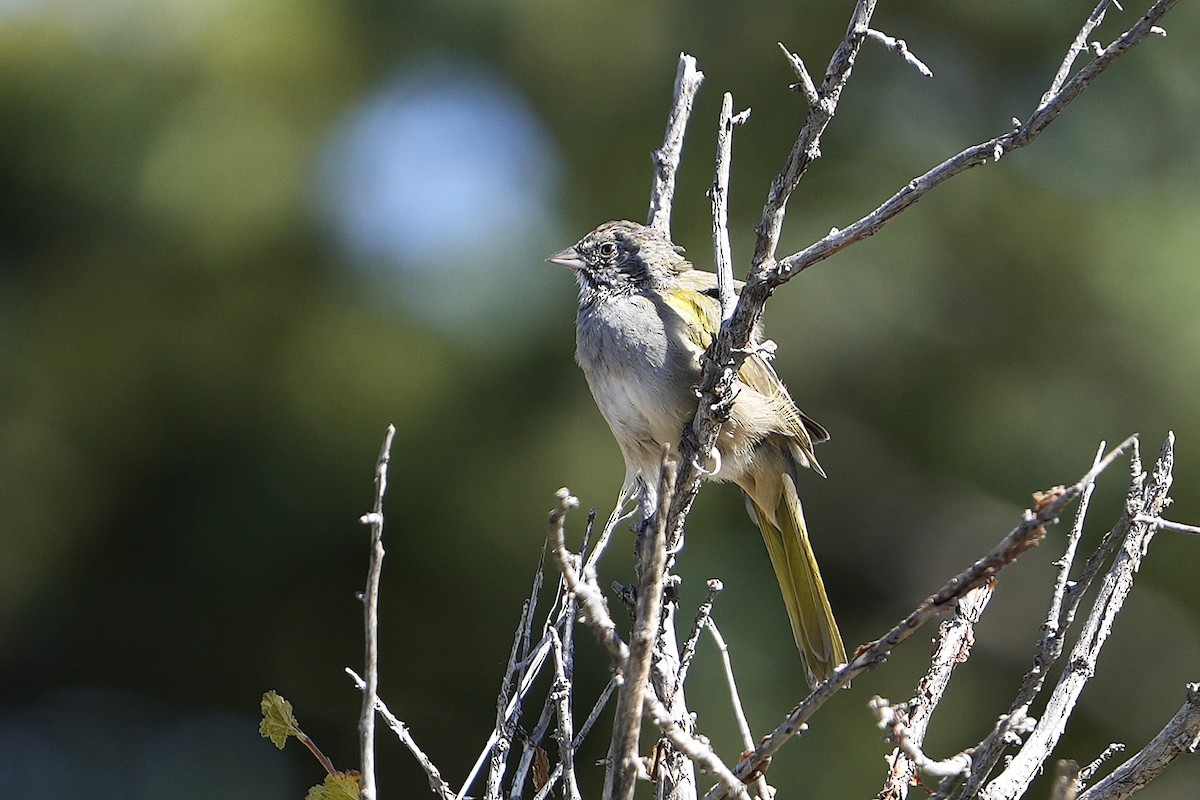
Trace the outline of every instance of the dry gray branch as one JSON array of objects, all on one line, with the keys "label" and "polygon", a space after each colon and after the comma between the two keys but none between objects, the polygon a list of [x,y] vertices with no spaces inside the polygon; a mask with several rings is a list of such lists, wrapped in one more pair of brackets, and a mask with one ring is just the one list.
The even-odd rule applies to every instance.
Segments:
[{"label": "dry gray branch", "polygon": [[[731,705],[741,738],[744,752],[751,752],[754,748],[754,739],[744,709],[738,688],[728,645],[719,630],[714,619],[710,616],[705,620],[705,625],[714,641],[721,659],[727,685],[729,689]],[[764,769],[754,781],[760,800],[769,800],[775,796],[775,790],[767,784]]]},{"label": "dry gray branch", "polygon": [[[957,604],[954,615],[941,624],[929,670],[919,683],[913,697],[907,705],[905,734],[909,743],[920,751],[933,713],[940,702],[956,666],[968,660],[974,640],[974,629],[993,594],[994,583],[987,583],[971,591]],[[883,788],[878,796],[879,800],[905,800],[919,765],[898,746],[890,759],[891,766]]]},{"label": "dry gray branch", "polygon": [[651,659],[660,631],[664,574],[666,561],[666,514],[674,488],[675,467],[664,455],[662,474],[658,491],[659,507],[650,523],[651,533],[644,530],[639,537],[639,582],[636,601],[636,615],[629,645],[629,652],[623,672],[624,680],[618,692],[617,707],[610,757],[610,770],[615,791],[605,795],[624,800],[632,800],[642,764],[638,756],[643,705],[650,674]]},{"label": "dry gray branch", "polygon": [[783,43],[779,41],[778,46],[789,61],[798,80],[797,84],[792,84],[789,88],[800,93],[805,99],[810,109],[816,106],[820,100],[815,84],[803,61],[798,55],[787,48]]},{"label": "dry gray branch", "polygon": [[366,678],[359,724],[361,779],[360,791],[363,800],[376,800],[375,757],[375,706],[378,699],[378,597],[384,550],[382,539],[384,520],[382,505],[387,486],[387,475],[391,449],[395,434],[395,426],[388,425],[377,462],[374,480],[375,491],[372,511],[361,518],[360,523],[370,525],[371,531],[366,587],[361,597],[364,605],[365,657]]},{"label": "dry gray branch", "polygon": [[[413,755],[427,776],[431,790],[442,800],[454,800],[455,793],[426,754],[419,747],[411,735],[406,725],[393,714],[382,700],[377,697],[372,709],[380,715],[388,726]],[[357,689],[365,694],[366,682],[350,668],[345,668],[346,672],[352,679]]]},{"label": "dry gray branch", "polygon": [[671,233],[670,221],[675,184],[675,177],[680,161],[685,132],[696,94],[705,76],[696,68],[696,59],[685,53],[681,53],[675,83],[673,101],[662,146],[653,152],[654,171],[648,220],[647,224],[670,239]]},{"label": "dry gray branch", "polygon": [[503,679],[497,697],[497,712],[495,728],[501,735],[492,749],[490,767],[484,796],[486,800],[498,800],[502,795],[502,781],[515,732],[516,714],[510,719],[506,719],[505,713],[510,701],[510,687],[518,668],[518,656],[523,650],[527,656],[531,631],[531,623],[538,593],[542,582],[545,553],[543,548],[530,597],[524,602]]},{"label": "dry gray branch", "polygon": [[901,56],[904,60],[916,69],[923,76],[929,78],[933,77],[933,72],[927,65],[911,52],[903,39],[892,37],[876,29],[867,29],[868,37],[883,44],[885,47]]},{"label": "dry gray branch", "polygon": [[1185,524],[1164,519],[1160,517],[1148,517],[1144,516],[1136,518],[1138,522],[1144,522],[1157,528],[1196,535],[1200,535],[1200,527]]},{"label": "dry gray branch", "polygon": [[1078,781],[1081,785],[1091,780],[1103,765],[1113,757],[1126,749],[1124,743],[1111,743],[1100,755],[1089,764],[1081,769],[1078,777]]},{"label": "dry gray branch", "polygon": [[749,108],[734,116],[732,95],[727,92],[723,96],[723,102],[719,117],[714,178],[709,193],[712,209],[712,229],[719,297],[721,308],[721,317],[723,321],[731,318],[736,302],[732,264],[732,255],[728,230],[728,194],[731,164],[732,136],[734,127],[745,123],[749,117]]},{"label": "dry gray branch", "polygon": [[[971,771],[962,796],[971,796],[994,767],[1008,745],[1019,743],[1018,734],[1027,732],[1028,710],[1042,688],[1049,670],[1061,655],[1065,645],[1065,637],[1074,620],[1076,608],[1106,559],[1112,552],[1124,529],[1121,521],[1116,525],[1093,554],[1076,580],[1069,579],[1095,485],[1094,477],[1083,489],[1072,527],[1068,534],[1063,556],[1055,562],[1058,567],[1047,618],[1042,627],[1042,634],[1031,670],[1026,675],[1007,713],[1001,717],[989,735],[974,748]],[[1141,464],[1137,440],[1132,438],[1123,443],[1133,447],[1133,465]],[[1093,473],[1102,461],[1105,444],[1101,441],[1093,462]],[[938,797],[945,796],[953,787],[949,781],[936,792]],[[1129,490],[1136,488],[1136,481]]]},{"label": "dry gray branch", "polygon": [[[579,559],[567,549],[565,541],[565,520],[570,510],[578,507],[578,500],[564,487],[556,493],[558,503],[550,515],[552,551],[563,574],[567,588],[578,597],[582,613],[599,641],[608,649],[618,675],[617,682],[623,682],[630,649],[618,634],[593,572],[581,574],[576,565]],[[668,709],[654,693],[643,693],[643,712],[649,715],[672,745],[699,767],[716,776],[727,792],[738,797],[747,797],[744,786],[708,745],[680,726]]]},{"label": "dry gray branch", "polygon": [[1192,683],[1187,685],[1187,695],[1185,703],[1158,735],[1142,750],[1080,796],[1078,800],[1123,800],[1144,786],[1160,774],[1175,758],[1184,753],[1196,754],[1200,749],[1200,683]]},{"label": "dry gray branch", "polygon": [[[1038,543],[1045,534],[1044,526],[1054,522],[1063,508],[1082,494],[1086,487],[1135,440],[1131,437],[1112,451],[1074,485],[1057,489],[1039,499],[1036,510],[1027,510],[1024,520],[987,554],[948,582],[881,638],[860,648],[849,663],[840,667],[787,715],[784,721],[734,768],[735,776],[745,776],[758,772],[783,744],[801,731],[813,714],[840,689],[847,685],[857,676],[878,666],[895,647],[907,639],[926,622],[951,607],[969,591],[993,579],[996,574]],[[718,784],[704,796],[709,800],[728,797],[723,786]]]},{"label": "dry gray branch", "polygon": [[885,699],[875,695],[868,703],[868,707],[875,715],[878,725],[885,733],[885,738],[894,743],[914,765],[921,772],[934,777],[945,777],[963,775],[969,770],[971,761],[969,753],[964,751],[944,760],[934,760],[925,755],[912,733],[903,710],[894,707]]},{"label": "dry gray branch", "polygon": [[1087,39],[1091,34],[1102,22],[1108,7],[1112,4],[1111,0],[1101,0],[1085,22],[1079,33],[1069,49],[1051,83],[1039,102],[1039,107],[1044,105],[1058,93],[1069,76],[1072,67],[1078,56],[1088,50]]},{"label": "dry gray branch", "polygon": [[[1154,527],[1145,523],[1132,522],[1100,589],[1066,666],[1036,726],[1019,751],[1001,774],[989,783],[980,795],[985,800],[1014,800],[1022,795],[1051,753],[1065,729],[1067,721],[1084,686],[1094,673],[1098,656],[1109,635],[1116,617],[1133,586],[1134,579],[1155,532]],[[1168,492],[1172,482],[1174,435],[1168,434],[1151,474],[1138,480],[1138,491],[1130,493],[1125,516],[1133,520],[1140,515],[1157,516],[1168,501]]]},{"label": "dry gray branch", "polygon": [[556,732],[564,785],[564,797],[568,800],[580,800],[580,794],[574,771],[574,728],[570,702],[571,690],[571,681],[567,666],[567,657],[563,642],[555,629],[551,627],[550,632],[555,665],[555,680],[549,695],[556,705],[558,723]]},{"label": "dry gray branch", "polygon": [[708,590],[705,600],[699,606],[692,626],[683,648],[678,671],[675,680],[676,688],[682,686],[685,680],[697,647],[700,636],[711,614],[716,595],[725,588],[719,579],[711,579],[707,582]]}]

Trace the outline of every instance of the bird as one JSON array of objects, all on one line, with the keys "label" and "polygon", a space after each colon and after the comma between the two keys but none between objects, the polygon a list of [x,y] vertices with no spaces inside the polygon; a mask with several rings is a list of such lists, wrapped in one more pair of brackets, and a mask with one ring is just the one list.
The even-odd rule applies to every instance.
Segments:
[{"label": "bird", "polygon": [[[643,509],[655,507],[644,499],[656,489],[664,450],[677,460],[679,439],[695,415],[703,356],[721,326],[721,310],[715,273],[693,268],[681,249],[656,229],[626,220],[603,223],[573,245],[546,258],[572,271],[579,287],[575,355],[598,408],[619,445],[626,468],[622,499],[636,486],[643,494]],[[829,439],[829,431],[798,408],[766,356],[761,327],[752,336],[750,352],[737,373],[739,381],[727,421],[721,427],[707,478],[735,483],[745,495],[747,511],[760,530],[775,573],[810,687],[816,687],[846,661],[845,649],[811,545],[797,489],[801,468],[826,476],[813,451],[814,445]]]}]

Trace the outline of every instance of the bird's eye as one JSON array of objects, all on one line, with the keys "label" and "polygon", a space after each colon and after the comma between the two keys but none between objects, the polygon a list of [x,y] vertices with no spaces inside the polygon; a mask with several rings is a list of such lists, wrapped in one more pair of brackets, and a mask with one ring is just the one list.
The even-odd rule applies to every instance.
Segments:
[{"label": "bird's eye", "polygon": [[616,254],[617,248],[615,244],[611,242],[605,242],[600,246],[599,251],[600,255],[606,258],[611,258]]}]

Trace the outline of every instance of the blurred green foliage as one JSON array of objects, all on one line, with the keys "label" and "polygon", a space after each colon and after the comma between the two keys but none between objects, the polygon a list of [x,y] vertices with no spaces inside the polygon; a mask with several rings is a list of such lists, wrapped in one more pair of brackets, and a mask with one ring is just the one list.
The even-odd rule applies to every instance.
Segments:
[{"label": "blurred green foliage", "polygon": [[[721,91],[755,112],[734,141],[731,234],[744,265],[762,198],[803,116],[778,39],[820,70],[843,32],[851,3],[509,2],[27,0],[0,4],[0,744],[2,773],[55,797],[229,797],[297,797],[318,778],[304,753],[278,753],[255,735],[255,703],[272,686],[289,696],[336,765],[355,766],[358,696],[341,668],[361,660],[360,608],[372,466],[386,424],[398,425],[388,511],[380,692],[453,784],[460,780],[490,728],[509,641],[545,535],[544,514],[561,484],[605,512],[623,475],[620,457],[572,362],[574,291],[568,276],[539,260],[608,218],[642,218],[679,51],[695,54],[707,76],[691,126],[676,202],[675,237],[703,265],[709,252],[707,184]],[[820,456],[831,477],[800,488],[847,644],[871,639],[1010,528],[1033,491],[1086,472],[1097,443],[1141,431],[1148,456],[1171,428],[1179,437],[1174,518],[1200,521],[1200,313],[1200,94],[1194,6],[1167,17],[1168,38],[1151,40],[1108,72],[1032,147],[946,184],[880,234],[792,281],[767,308],[780,371],[805,409],[834,432]],[[868,42],[816,164],[790,204],[784,244],[790,251],[860,216],[928,166],[1028,115],[1092,4],[920,2],[879,9],[877,27],[905,39],[937,75],[925,81],[892,54]],[[326,170],[337,129],[373,92],[437,63],[466,64],[527,103],[561,159],[542,214],[456,250],[473,221],[430,208],[447,262],[417,275],[401,254],[364,265],[330,215]],[[1177,708],[1200,660],[1196,541],[1161,533],[1060,753],[1085,763],[1113,740],[1139,748]],[[731,644],[755,733],[765,733],[802,694],[803,679],[763,551],[734,491],[714,486],[701,496],[680,568],[689,609],[716,575],[726,583],[715,614]],[[935,720],[930,750],[944,755],[977,740],[1005,708],[1032,655],[1060,539],[1055,535],[1003,577],[974,652]],[[863,705],[870,694],[907,698],[928,654],[916,641],[833,703],[771,769],[773,782],[818,796],[870,796],[881,784],[886,750]],[[727,758],[738,752],[712,651],[701,653],[691,679],[700,724]],[[382,796],[421,796],[426,783],[409,757],[382,733]],[[586,706],[605,680],[607,658],[582,635],[578,706]],[[1117,512],[1126,477],[1112,469],[1093,508],[1092,541]],[[1148,796],[1190,799],[1200,775],[1196,763],[1174,766]],[[629,540],[608,555],[605,579],[627,579]],[[1141,7],[1111,12],[1100,39],[1130,25]]]}]

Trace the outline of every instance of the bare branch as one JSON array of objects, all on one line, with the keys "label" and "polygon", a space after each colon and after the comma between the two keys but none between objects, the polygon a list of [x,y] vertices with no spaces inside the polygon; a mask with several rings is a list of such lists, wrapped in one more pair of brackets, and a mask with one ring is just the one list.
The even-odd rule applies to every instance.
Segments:
[{"label": "bare branch", "polygon": [[670,221],[676,174],[680,161],[685,132],[696,94],[705,76],[696,68],[696,59],[685,53],[681,53],[675,82],[674,97],[662,146],[653,152],[652,156],[655,166],[647,224],[670,239],[671,230]]},{"label": "bare branch", "polygon": [[[617,681],[614,676],[606,685],[597,699],[589,715],[574,738],[572,745],[572,750],[577,751],[590,732],[602,711],[617,688]],[[563,763],[555,765],[546,783],[535,795],[534,800],[543,800],[554,788],[563,775]],[[523,758],[522,763],[514,779],[512,798],[520,797],[524,781],[525,773],[528,769],[527,759]],[[532,760],[531,752],[528,761]]]},{"label": "bare branch", "polygon": [[[1136,522],[1131,525],[1093,604],[1091,612],[1072,651],[1068,664],[1048,701],[1047,706],[1033,731],[1003,772],[989,783],[981,796],[989,800],[1013,800],[1023,794],[1064,732],[1067,721],[1084,686],[1094,673],[1099,653],[1111,631],[1116,616],[1132,588],[1135,575],[1155,533],[1153,526]],[[1166,503],[1172,480],[1174,434],[1168,434],[1144,491],[1131,495],[1127,502],[1138,509],[1127,517],[1142,514],[1157,516]]]},{"label": "bare branch", "polygon": [[1158,517],[1138,516],[1135,521],[1145,523],[1157,528],[1196,535],[1200,535],[1200,527],[1185,524],[1168,520]]},{"label": "bare branch", "polygon": [[[685,670],[675,623],[678,610],[681,578],[669,573],[675,559],[668,542],[667,563],[665,569],[661,623],[651,662],[650,685],[655,695],[675,721],[689,734],[694,734],[695,719],[688,710],[684,685]],[[695,800],[697,794],[695,765],[661,736],[654,749],[650,764],[651,779],[656,781],[656,794],[665,800]]]},{"label": "bare branch", "polygon": [[1101,24],[1108,8],[1112,4],[1110,0],[1101,0],[1084,24],[1076,38],[1073,42],[1049,87],[1039,102],[1039,107],[1044,105],[1059,92],[1070,74],[1071,69],[1077,57],[1088,49],[1087,40],[1093,30]]},{"label": "bare branch", "polygon": [[737,687],[727,644],[716,625],[715,621],[710,616],[706,621],[706,627],[713,638],[721,658],[731,698],[731,703],[742,740],[745,750],[752,750],[754,746],[752,734],[743,707]]},{"label": "bare branch", "polygon": [[1111,743],[1100,755],[1089,764],[1081,769],[1078,778],[1080,784],[1090,781],[1093,776],[1097,773],[1101,766],[1108,761],[1114,756],[1122,752],[1126,749],[1124,743]]},{"label": "bare branch", "polygon": [[[846,35],[830,60],[821,87],[816,93],[819,99],[815,104],[810,101],[806,120],[781,171],[772,183],[757,229],[757,240],[751,266],[751,276],[774,260],[787,202],[809,166],[820,155],[819,140],[834,115],[842,91],[848,82],[856,58],[869,28],[877,0],[859,0],[852,14]],[[789,60],[796,69],[796,61],[789,52]]]},{"label": "bare branch", "polygon": [[733,128],[745,122],[749,116],[749,108],[734,116],[732,95],[727,92],[723,96],[723,102],[718,125],[716,164],[713,183],[709,191],[712,207],[712,228],[717,278],[722,320],[727,320],[732,316],[736,302],[728,228],[728,196]]},{"label": "bare branch", "polygon": [[558,636],[556,629],[551,627],[550,631],[555,660],[555,681],[550,694],[556,705],[558,723],[556,733],[565,786],[564,797],[568,800],[580,800],[580,794],[574,771],[574,738],[573,721],[570,703],[571,683],[566,667],[567,659],[562,640]]},{"label": "bare branch", "polygon": [[[987,583],[971,591],[957,604],[954,615],[941,624],[929,670],[919,683],[913,697],[907,705],[905,735],[909,743],[919,751],[923,744],[930,720],[946,689],[956,666],[968,660],[974,639],[974,626],[979,620],[993,594],[994,583]],[[913,778],[920,765],[898,746],[892,755],[891,766],[883,788],[878,796],[878,800],[905,800]]]},{"label": "bare branch", "polygon": [[781,41],[778,45],[791,65],[799,81],[789,87],[803,95],[810,109],[816,106],[820,101],[814,82],[803,61],[797,54],[789,50]]},{"label": "bare branch", "polygon": [[632,800],[641,764],[638,751],[642,714],[654,644],[659,634],[666,555],[666,528],[667,516],[674,490],[675,466],[665,455],[658,494],[658,508],[652,520],[652,536],[645,532],[639,537],[641,546],[638,560],[640,572],[634,625],[624,672],[624,684],[619,688],[611,754],[615,791],[611,797]]},{"label": "bare branch", "polygon": [[932,78],[934,74],[930,68],[911,52],[903,39],[894,38],[870,27],[867,31],[867,37],[879,42],[892,51],[899,55],[925,77]]},{"label": "bare branch", "polygon": [[595,571],[610,539],[619,523],[632,517],[636,509],[631,508],[627,511],[624,510],[636,493],[637,482],[633,481],[622,486],[618,499],[595,545],[587,557],[584,571]]},{"label": "bare branch", "polygon": [[364,606],[365,648],[365,667],[366,679],[359,724],[361,776],[361,797],[365,800],[376,800],[375,751],[375,705],[378,698],[378,597],[384,551],[382,540],[384,518],[382,505],[387,486],[387,475],[391,449],[395,434],[395,426],[389,425],[378,457],[374,479],[375,493],[372,511],[361,518],[360,522],[371,526],[370,549],[366,587],[362,597]]},{"label": "bare branch", "polygon": [[[1157,23],[1179,0],[1158,0],[1145,16],[1080,70],[1071,80],[1038,107],[1029,120],[1016,129],[966,149],[913,180],[874,211],[847,227],[833,232],[801,251],[782,259],[772,268],[763,270],[764,288],[773,288],[787,281],[791,276],[829,257],[855,242],[872,235],[939,184],[970,168],[1029,144],[1100,74],[1119,58],[1150,35]],[[758,287],[751,291],[752,277],[743,293],[741,303],[748,303],[747,296],[757,297]]]},{"label": "bare branch", "polygon": [[[1026,511],[1025,519],[987,554],[947,583],[881,638],[860,648],[858,652],[789,713],[783,722],[757,746],[754,752],[740,762],[733,772],[738,776],[745,776],[757,771],[788,740],[800,732],[816,710],[857,676],[878,666],[891,651],[930,619],[949,608],[971,590],[993,579],[997,573],[1037,544],[1045,534],[1044,525],[1054,522],[1063,508],[1082,493],[1086,486],[1132,442],[1132,437],[1110,453],[1078,482],[1070,487],[1059,488],[1040,499],[1036,511]],[[706,795],[707,800],[728,797],[721,786],[715,786]]]},{"label": "bare branch", "polygon": [[1080,796],[1078,800],[1123,800],[1151,781],[1177,757],[1184,752],[1194,754],[1200,750],[1200,683],[1192,683],[1187,686],[1187,698],[1184,704],[1158,735],[1142,750]]},{"label": "bare branch", "polygon": [[[424,752],[418,746],[404,723],[394,716],[382,700],[376,697],[373,708],[415,757],[428,779],[431,790],[442,800],[454,800],[455,794],[450,786],[442,777],[439,771]],[[345,668],[346,673],[352,678],[357,689],[365,694],[366,682],[350,668]]]},{"label": "bare branch", "polygon": [[884,731],[887,739],[895,744],[916,767],[927,775],[938,777],[948,777],[966,774],[970,767],[971,759],[969,753],[961,752],[947,759],[936,761],[926,756],[922,750],[919,742],[914,739],[903,715],[885,699],[875,695],[868,703],[868,707],[875,715],[880,729]]},{"label": "bare branch", "polygon": [[700,740],[683,729],[671,715],[668,709],[652,693],[646,693],[645,698],[647,712],[655,722],[664,736],[671,742],[673,746],[702,769],[716,776],[720,782],[717,787],[723,790],[726,794],[749,800],[749,796],[744,785],[735,773],[726,766],[707,743]]},{"label": "bare branch", "polygon": [[[1007,713],[1001,717],[989,735],[975,747],[971,773],[962,794],[968,797],[984,781],[1008,745],[1019,744],[1018,732],[1027,732],[1029,707],[1042,689],[1049,669],[1062,654],[1066,634],[1074,620],[1075,610],[1103,563],[1123,534],[1124,528],[1118,523],[1090,559],[1082,574],[1073,583],[1069,579],[1095,484],[1096,470],[1101,465],[1105,443],[1101,442],[1094,457],[1092,478],[1084,487],[1072,528],[1068,534],[1063,556],[1055,563],[1058,567],[1049,610],[1032,668],[1026,675]],[[1134,463],[1140,464],[1136,439],[1130,437],[1119,449],[1131,444],[1134,448]],[[938,791],[938,797],[946,795],[954,787],[947,785]]]},{"label": "bare branch", "polygon": [[523,604],[505,673],[497,698],[497,713],[495,729],[500,735],[493,749],[484,798],[498,800],[502,794],[502,781],[513,739],[516,713],[511,719],[505,717],[510,699],[509,689],[518,668],[518,655],[523,652],[527,655],[531,637],[532,616],[536,606],[537,596],[543,580],[545,552],[543,547],[530,596]]},{"label": "bare branch", "polygon": [[680,664],[675,683],[677,688],[684,684],[689,668],[697,647],[699,638],[711,614],[716,595],[724,589],[721,580],[711,579],[708,582],[708,591],[705,601],[700,604],[693,625],[685,642],[680,660]]},{"label": "bare branch", "polygon": [[[535,681],[551,652],[551,634],[549,629],[527,658],[521,662],[522,671],[516,690],[505,709],[502,718],[505,724],[514,719],[525,697],[529,694]],[[484,763],[504,734],[504,726],[496,726],[492,731],[481,752],[460,789],[457,800],[463,800],[477,777]]]},{"label": "bare branch", "polygon": [[578,500],[564,487],[556,493],[558,504],[550,516],[553,553],[565,580],[568,591],[574,594],[581,606],[581,610],[600,643],[608,649],[618,670],[623,671],[628,655],[628,648],[617,632],[603,596],[595,582],[594,572],[585,571],[582,576],[576,566],[577,559],[565,546],[565,522],[567,513],[578,506]]}]

